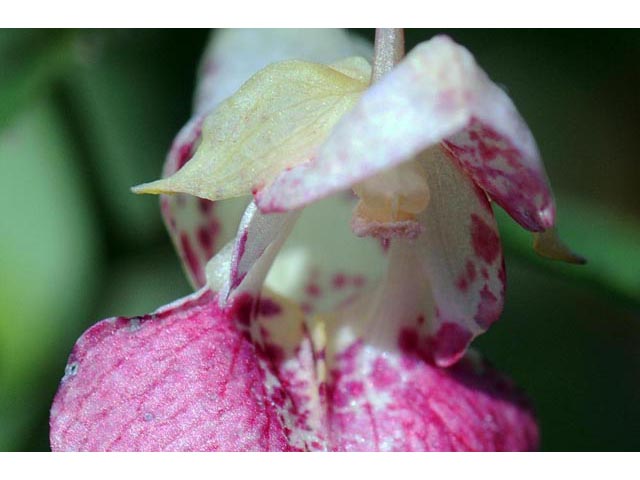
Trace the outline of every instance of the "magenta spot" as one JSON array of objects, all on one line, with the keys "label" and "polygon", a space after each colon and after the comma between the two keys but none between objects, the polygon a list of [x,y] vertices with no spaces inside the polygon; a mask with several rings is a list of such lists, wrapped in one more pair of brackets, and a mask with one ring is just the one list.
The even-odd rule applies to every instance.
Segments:
[{"label": "magenta spot", "polygon": [[305,292],[310,296],[315,298],[320,297],[322,293],[321,289],[318,284],[313,283],[309,283],[305,288]]},{"label": "magenta spot", "polygon": [[474,264],[472,261],[468,260],[466,264],[466,269],[467,277],[470,282],[474,281],[476,277],[476,269]]},{"label": "magenta spot", "polygon": [[502,283],[503,287],[506,285],[506,271],[504,259],[503,257],[498,273],[498,277]]},{"label": "magenta spot", "polygon": [[192,143],[186,143],[181,145],[178,149],[177,160],[177,166],[176,170],[180,169],[188,162],[192,155]]},{"label": "magenta spot", "polygon": [[277,406],[281,408],[285,405],[287,397],[286,393],[283,388],[279,387],[277,387],[272,390],[270,397],[270,400]]},{"label": "magenta spot", "polygon": [[199,243],[203,250],[209,255],[213,252],[213,237],[210,231],[204,227],[199,227],[197,234]]},{"label": "magenta spot", "polygon": [[238,287],[242,282],[246,276],[246,272],[244,272],[240,274],[239,275],[237,271],[235,272],[234,272],[232,277],[231,288],[232,290]]},{"label": "magenta spot", "polygon": [[231,277],[232,278],[231,285],[231,289],[234,289],[239,286],[242,281],[246,276],[246,272],[241,273],[238,271],[240,262],[245,252],[248,235],[248,231],[246,229],[242,235],[239,241],[237,249],[237,256],[232,266]]},{"label": "magenta spot", "polygon": [[444,367],[452,365],[461,358],[473,336],[467,329],[457,323],[449,322],[444,322],[441,326],[435,336],[429,339],[429,343],[432,349],[432,354],[435,361],[438,365]]},{"label": "magenta spot", "polygon": [[492,263],[500,254],[500,242],[497,233],[482,219],[477,214],[471,214],[471,227],[472,243],[475,253],[488,263]]},{"label": "magenta spot", "polygon": [[475,279],[477,274],[475,264],[471,261],[467,259],[465,270],[456,281],[456,286],[460,291],[465,292],[467,291],[470,285]]},{"label": "magenta spot", "polygon": [[202,272],[197,256],[192,247],[187,234],[183,232],[180,236],[181,249],[183,254],[183,257],[187,265],[193,276],[199,280],[201,280]]},{"label": "magenta spot", "polygon": [[499,318],[502,308],[501,302],[499,300],[489,289],[487,285],[485,284],[480,292],[480,302],[478,306],[478,309],[474,318],[478,325],[485,329],[486,329]]},{"label": "magenta spot", "polygon": [[373,364],[371,377],[374,387],[378,389],[383,389],[390,388],[400,380],[400,376],[396,370],[390,366],[387,360],[381,357],[377,357]]},{"label": "magenta spot", "polygon": [[352,281],[354,286],[359,287],[363,287],[366,282],[366,280],[364,276],[360,275],[355,275],[357,276],[352,277]]},{"label": "magenta spot", "polygon": [[406,328],[401,329],[398,338],[398,345],[403,353],[408,354],[416,354],[418,349],[419,342],[419,338],[418,331],[413,328],[408,328],[404,327]]},{"label": "magenta spot", "polygon": [[417,324],[420,326],[424,325],[425,321],[425,316],[421,314],[421,315],[418,316],[417,320]]},{"label": "magenta spot", "polygon": [[265,317],[275,316],[280,314],[282,310],[280,305],[271,299],[267,298],[261,298],[258,305],[258,310],[259,314]]},{"label": "magenta spot", "polygon": [[243,326],[248,326],[253,318],[254,310],[254,299],[250,294],[245,292],[235,298],[229,310],[229,314],[231,318]]},{"label": "magenta spot", "polygon": [[264,348],[264,354],[268,360],[272,361],[275,364],[280,364],[285,358],[285,354],[284,350],[280,346],[273,344],[267,344]]},{"label": "magenta spot", "polygon": [[358,356],[362,350],[363,346],[362,340],[358,340],[352,344],[341,353],[338,355],[339,363],[340,361],[341,370],[344,375],[349,375],[355,372],[357,368],[357,360]]},{"label": "magenta spot", "polygon": [[343,288],[346,286],[347,280],[346,276],[342,273],[338,273],[333,276],[332,280],[332,284],[333,288],[338,290]]},{"label": "magenta spot", "polygon": [[313,313],[314,310],[313,305],[307,302],[302,302],[301,304],[300,302],[300,307],[304,314],[308,315],[312,313]]},{"label": "magenta spot", "polygon": [[455,284],[457,289],[461,291],[461,292],[465,292],[468,290],[469,284],[467,278],[464,276],[460,276],[457,280]]},{"label": "magenta spot", "polygon": [[364,384],[359,381],[350,381],[345,384],[344,387],[351,399],[354,399],[362,396],[364,392]]},{"label": "magenta spot", "polygon": [[214,204],[215,203],[207,199],[198,198],[198,205],[199,209],[203,214],[207,215],[212,212]]},{"label": "magenta spot", "polygon": [[248,230],[245,230],[242,235],[239,243],[237,253],[238,251],[238,259],[241,260],[245,253],[246,245],[248,238]]}]

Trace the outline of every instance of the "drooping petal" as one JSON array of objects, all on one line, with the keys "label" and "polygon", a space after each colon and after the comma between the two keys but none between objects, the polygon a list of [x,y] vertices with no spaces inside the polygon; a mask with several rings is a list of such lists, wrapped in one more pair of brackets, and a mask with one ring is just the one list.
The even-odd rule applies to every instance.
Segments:
[{"label": "drooping petal", "polygon": [[[203,120],[219,103],[232,95],[254,73],[272,63],[288,59],[299,59],[323,63],[330,63],[352,55],[371,56],[371,45],[362,39],[339,29],[231,29],[215,31],[201,62],[194,101],[194,116],[183,128],[177,136],[167,157],[163,171],[163,178],[172,176],[192,158],[201,140]],[[165,223],[191,283],[197,289],[206,283],[204,268],[209,259],[235,235],[242,214],[248,203],[249,199],[234,199],[216,203],[184,194],[161,196],[161,208]]]},{"label": "drooping petal", "polygon": [[257,346],[246,332],[245,325],[251,312],[240,308],[223,313],[210,290],[204,289],[191,296],[143,317],[107,319],[93,326],[79,339],[71,355],[51,412],[51,444],[53,450],[200,451],[253,451],[310,449],[314,445],[320,445],[314,421],[308,412],[314,401],[308,390],[314,390],[315,380],[308,340],[304,340],[304,326],[299,310],[276,297],[264,297],[260,303],[258,316],[265,324],[277,326],[276,330],[265,328],[263,343]]},{"label": "drooping petal", "polygon": [[[555,222],[555,206],[548,180],[536,149],[528,154],[517,142],[500,130],[498,122],[492,122],[479,118],[472,118],[469,125],[461,132],[450,137],[443,142],[445,146],[480,187],[515,220],[526,229],[536,232],[540,232],[552,227]],[[497,110],[494,119],[501,119],[504,123],[515,121]],[[507,98],[505,93],[498,89],[493,93],[497,97]],[[522,123],[521,128],[526,128]]]},{"label": "drooping petal", "polygon": [[368,83],[371,68],[364,58],[355,57],[330,66],[294,60],[272,64],[251,77],[232,97],[220,104],[204,122],[201,142],[192,160],[171,177],[139,186],[132,189],[137,193],[185,193],[212,200],[217,200],[246,195],[270,183],[280,171],[309,160],[343,114],[351,109]]},{"label": "drooping petal", "polygon": [[[469,52],[446,37],[440,36],[418,46],[399,64],[366,92],[352,111],[344,116],[317,154],[311,161],[281,173],[272,184],[257,192],[256,201],[262,211],[284,211],[300,207],[338,190],[351,186],[384,170],[411,159],[425,149],[442,141],[455,152],[457,158],[472,177],[498,203],[527,228],[541,230],[551,226],[554,218],[553,202],[543,166],[531,133],[508,97],[478,66]],[[465,138],[473,139],[473,148],[466,148]]]}]

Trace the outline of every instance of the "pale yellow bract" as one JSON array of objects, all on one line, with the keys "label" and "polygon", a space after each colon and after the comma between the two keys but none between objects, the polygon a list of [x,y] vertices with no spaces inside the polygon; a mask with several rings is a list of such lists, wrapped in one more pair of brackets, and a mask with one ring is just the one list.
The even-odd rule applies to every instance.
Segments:
[{"label": "pale yellow bract", "polygon": [[134,187],[134,193],[186,193],[215,201],[245,195],[268,184],[282,171],[312,159],[316,149],[326,138],[340,118],[353,107],[369,84],[371,73],[370,64],[362,57],[351,57],[331,65],[326,65],[295,60],[272,64],[257,73],[204,120],[201,142],[193,158],[180,170],[171,177]]}]

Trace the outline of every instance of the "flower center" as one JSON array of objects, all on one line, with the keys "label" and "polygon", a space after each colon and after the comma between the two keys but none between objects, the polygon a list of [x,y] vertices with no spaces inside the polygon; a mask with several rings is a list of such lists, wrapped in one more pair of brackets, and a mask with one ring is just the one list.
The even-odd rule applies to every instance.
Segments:
[{"label": "flower center", "polygon": [[360,200],[355,209],[352,221],[352,230],[359,236],[372,236],[385,239],[396,238],[415,238],[422,232],[423,228],[416,220],[416,215],[425,210],[428,205],[430,197],[425,168],[416,161],[410,161],[387,171],[382,172],[355,185],[353,189]]},{"label": "flower center", "polygon": [[[366,179],[352,188],[360,199],[355,209],[352,221],[352,230],[359,236],[374,236],[382,239],[401,238],[416,238],[424,229],[416,220],[416,215],[426,209],[430,198],[426,173],[423,167],[416,161],[410,161]],[[402,29],[377,29],[371,83],[375,83],[404,57],[404,34]]]}]

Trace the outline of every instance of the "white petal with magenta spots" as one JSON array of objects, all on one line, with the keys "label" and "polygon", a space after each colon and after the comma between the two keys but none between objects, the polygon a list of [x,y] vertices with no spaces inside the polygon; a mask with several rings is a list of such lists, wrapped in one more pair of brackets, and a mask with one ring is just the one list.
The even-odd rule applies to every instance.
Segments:
[{"label": "white petal with magenta spots", "polygon": [[416,47],[392,70],[367,90],[353,110],[343,117],[313,160],[281,173],[274,183],[257,192],[256,199],[262,211],[282,211],[300,207],[338,190],[352,185],[414,157],[427,148],[443,141],[479,185],[525,227],[538,230],[548,228],[553,222],[554,213],[551,193],[533,136],[506,94],[486,76],[467,50],[445,37],[439,36]]}]

